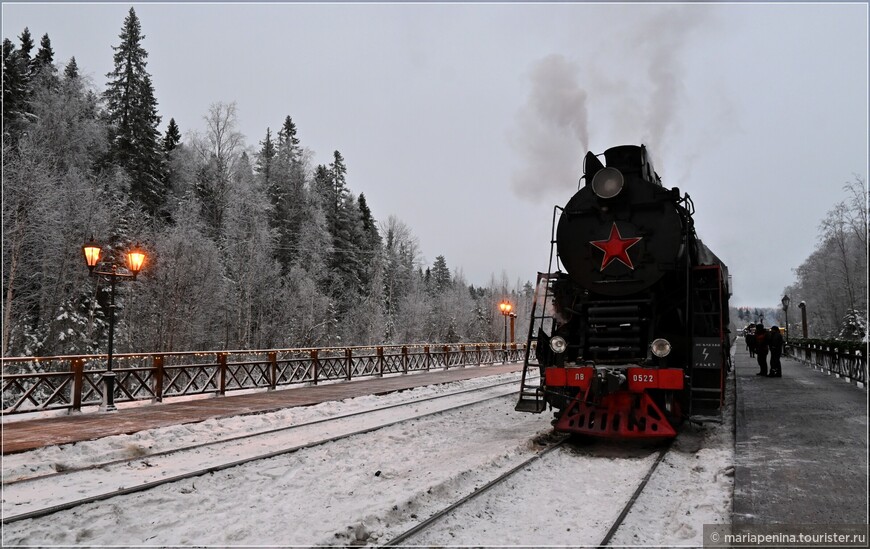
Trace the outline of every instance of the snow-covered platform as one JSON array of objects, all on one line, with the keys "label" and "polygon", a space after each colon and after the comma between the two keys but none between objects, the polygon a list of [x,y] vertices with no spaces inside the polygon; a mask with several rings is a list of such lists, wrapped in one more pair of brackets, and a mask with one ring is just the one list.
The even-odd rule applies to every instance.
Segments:
[{"label": "snow-covered platform", "polygon": [[866,390],[791,359],[782,359],[782,378],[757,377],[759,367],[755,358],[750,358],[742,339],[738,339],[736,358],[736,462],[733,509],[733,525],[802,524],[866,524],[868,503],[868,394]]},{"label": "snow-covered platform", "polygon": [[2,455],[30,450],[41,447],[95,439],[108,436],[133,433],[149,429],[203,421],[208,419],[269,412],[291,407],[304,406],[374,394],[381,394],[424,386],[520,371],[523,364],[513,364],[477,366],[425,372],[270,391],[131,407],[108,413],[93,412],[57,417],[16,421],[3,424]]}]

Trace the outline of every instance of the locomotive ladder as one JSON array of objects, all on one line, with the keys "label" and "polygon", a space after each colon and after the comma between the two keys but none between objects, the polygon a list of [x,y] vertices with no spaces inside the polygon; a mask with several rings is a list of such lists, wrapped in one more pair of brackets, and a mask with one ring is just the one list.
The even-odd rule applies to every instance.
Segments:
[{"label": "locomotive ladder", "polygon": [[515,407],[516,411],[539,413],[543,412],[547,406],[543,396],[543,379],[539,379],[537,384],[527,383],[529,368],[537,366],[537,358],[534,364],[530,364],[532,349],[537,347],[539,328],[543,328],[545,321],[554,319],[548,312],[547,304],[552,294],[552,282],[557,279],[558,275],[554,273],[538,273],[537,277],[536,287],[531,310],[531,320],[529,328],[528,344],[526,345],[524,362],[519,399]]},{"label": "locomotive ladder", "polygon": [[724,389],[726,361],[723,329],[722,273],[718,265],[705,265],[692,268],[693,303],[692,310],[692,340],[695,344],[690,369],[689,383],[690,395],[690,417],[697,421],[721,421],[721,411],[724,400]]}]

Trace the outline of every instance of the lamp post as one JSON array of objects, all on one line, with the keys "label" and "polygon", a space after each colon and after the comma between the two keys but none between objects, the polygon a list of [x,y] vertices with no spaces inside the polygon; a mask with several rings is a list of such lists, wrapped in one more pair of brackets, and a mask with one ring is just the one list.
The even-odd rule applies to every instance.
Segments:
[{"label": "lamp post", "polygon": [[118,272],[118,265],[112,260],[110,271],[102,271],[95,268],[99,264],[102,250],[92,236],[90,241],[82,247],[88,269],[91,276],[105,276],[110,282],[109,331],[108,341],[107,370],[103,375],[104,387],[103,404],[100,410],[106,412],[115,411],[114,398],[114,386],[115,376],[112,363],[113,355],[115,294],[116,282],[120,279],[128,279],[135,280],[144,265],[145,255],[138,243],[126,254],[129,273]]},{"label": "lamp post", "polygon": [[798,305],[801,310],[802,324],[802,337],[806,340],[808,337],[807,319],[806,304],[804,301],[801,301],[799,305]]},{"label": "lamp post", "polygon": [[785,323],[786,335],[785,340],[788,344],[789,336],[789,331],[788,310],[790,302],[790,297],[786,294],[782,297],[781,301],[783,308],[785,316]]},{"label": "lamp post", "polygon": [[512,309],[512,304],[506,300],[505,300],[498,304],[504,319],[504,347],[506,350],[507,342],[507,320],[510,313]]}]

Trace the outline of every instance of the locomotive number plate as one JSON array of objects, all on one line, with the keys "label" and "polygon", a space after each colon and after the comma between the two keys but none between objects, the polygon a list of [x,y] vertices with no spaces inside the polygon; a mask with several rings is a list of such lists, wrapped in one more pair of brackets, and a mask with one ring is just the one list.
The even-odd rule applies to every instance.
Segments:
[{"label": "locomotive number plate", "polygon": [[678,390],[683,388],[683,371],[680,369],[659,369],[637,368],[628,368],[626,373],[629,390],[633,392],[642,392],[648,389],[674,389]]}]

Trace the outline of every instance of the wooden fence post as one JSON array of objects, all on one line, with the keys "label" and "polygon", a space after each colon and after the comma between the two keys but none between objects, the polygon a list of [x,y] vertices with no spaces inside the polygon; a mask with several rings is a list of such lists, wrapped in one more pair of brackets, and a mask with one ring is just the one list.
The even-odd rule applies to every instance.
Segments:
[{"label": "wooden fence post", "polygon": [[428,371],[430,370],[431,362],[430,348],[427,344],[425,347],[424,345],[425,358],[425,362],[426,370]]},{"label": "wooden fence post", "polygon": [[460,345],[461,360],[461,364],[463,368],[467,366],[467,356],[466,349],[465,345]]},{"label": "wooden fence post", "polygon": [[165,358],[161,355],[155,355],[153,358],[153,365],[154,373],[152,389],[153,396],[152,403],[157,402],[162,402],[163,398],[164,368],[163,362]]},{"label": "wooden fence post", "polygon": [[313,384],[317,386],[319,375],[319,365],[320,367],[319,361],[318,352],[315,348],[310,352],[313,363],[312,367],[313,371]]},{"label": "wooden fence post", "polygon": [[84,366],[84,360],[77,358],[72,361],[71,367],[73,374],[72,401],[72,411],[77,412],[81,411],[82,394],[83,390]]},{"label": "wooden fence post", "polygon": [[450,352],[448,344],[443,346],[444,357],[445,367],[445,371],[449,369],[450,359]]},{"label": "wooden fence post", "polygon": [[408,351],[407,346],[402,346],[401,352],[402,356],[403,374],[407,374],[408,372],[408,361],[409,363]]},{"label": "wooden fence post", "polygon": [[277,353],[273,351],[268,354],[269,360],[269,385],[268,390],[270,391],[276,389],[277,379]]},{"label": "wooden fence post", "polygon": [[226,391],[226,368],[227,370],[226,361],[227,358],[226,353],[218,353],[219,381],[219,386],[218,393],[220,396],[224,396]]},{"label": "wooden fence post", "polygon": [[345,349],[346,367],[346,380],[350,381],[352,379],[353,365],[352,351],[349,347]]},{"label": "wooden fence post", "polygon": [[377,349],[378,368],[379,372],[379,377],[383,377],[384,371],[384,351],[382,346],[378,346]]}]

